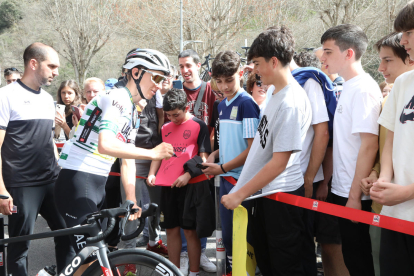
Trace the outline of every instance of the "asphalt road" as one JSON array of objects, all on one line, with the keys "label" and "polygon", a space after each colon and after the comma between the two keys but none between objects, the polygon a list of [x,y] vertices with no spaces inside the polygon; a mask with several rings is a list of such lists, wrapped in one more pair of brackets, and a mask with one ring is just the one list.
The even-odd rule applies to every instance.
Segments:
[{"label": "asphalt road", "polygon": [[[32,241],[30,247],[29,251],[29,255],[28,276],[35,276],[44,266],[48,266],[56,264],[54,255],[55,253],[54,247],[53,238]],[[208,239],[206,254],[209,258],[209,259],[215,263],[215,236]],[[40,216],[39,216],[35,226],[35,233],[45,232],[50,230],[45,220]],[[201,270],[200,276],[210,276],[217,275],[214,273],[207,273]],[[163,231],[162,236],[163,241],[166,241],[165,233]],[[6,237],[7,239],[7,227],[5,227]],[[5,223],[7,223],[7,215],[5,218]]]}]

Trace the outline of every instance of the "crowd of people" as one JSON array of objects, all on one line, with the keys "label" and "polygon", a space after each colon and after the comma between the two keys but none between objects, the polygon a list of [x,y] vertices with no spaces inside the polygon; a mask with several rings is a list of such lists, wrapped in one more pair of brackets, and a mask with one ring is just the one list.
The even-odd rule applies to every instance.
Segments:
[{"label": "crowd of people", "polygon": [[[226,255],[226,275],[232,275],[233,257],[233,210],[241,204],[249,211],[249,233],[246,239],[253,246],[257,262],[257,272],[263,275],[318,275],[315,241],[320,245],[324,275],[375,275],[375,264],[379,265],[381,275],[414,275],[414,237],[378,227],[373,238],[368,225],[278,202],[267,196],[282,192],[414,222],[414,176],[410,167],[410,137],[414,130],[409,128],[414,119],[414,98],[411,87],[414,81],[414,4],[412,0],[400,11],[394,22],[394,31],[374,44],[381,61],[378,69],[385,81],[379,85],[363,68],[361,62],[368,45],[368,38],[360,27],[350,24],[337,25],[321,35],[321,48],[295,54],[295,39],[287,27],[271,27],[259,34],[250,47],[245,67],[236,52],[228,50],[218,53],[212,62],[211,82],[200,80],[200,57],[194,50],[185,50],[178,55],[178,70],[160,51],[136,48],[127,53],[120,78],[103,81],[97,77],[87,78],[81,86],[73,80],[62,81],[57,93],[56,104],[64,106],[63,112],[56,112],[52,97],[41,87],[49,85],[58,74],[59,56],[53,47],[37,42],[27,47],[24,53],[24,73],[12,67],[3,71],[8,84],[0,90],[0,141],[1,157],[0,194],[10,197],[0,200],[0,213],[9,216],[8,230],[11,237],[32,234],[37,215],[42,214],[52,231],[84,224],[87,215],[100,209],[117,207],[127,199],[140,211],[131,215],[125,229],[126,234],[134,232],[137,227],[137,219],[150,203],[158,204],[157,214],[147,220],[145,229],[141,238],[125,241],[125,249],[140,246],[169,258],[185,275],[197,276],[201,268],[208,272],[216,272],[216,267],[205,254],[207,240],[216,228],[213,176],[220,177],[219,212]],[[56,260],[59,272],[85,246],[87,235],[55,238]],[[29,241],[8,246],[8,274],[27,275]],[[106,240],[111,251],[118,250],[120,231],[118,226]],[[64,136],[65,144],[59,154],[53,141]],[[136,266],[128,265],[122,275],[136,275]],[[77,273],[81,275],[94,259],[90,257]],[[167,246],[160,238],[161,227],[166,230]],[[120,173],[121,177],[109,176],[110,172]]]}]

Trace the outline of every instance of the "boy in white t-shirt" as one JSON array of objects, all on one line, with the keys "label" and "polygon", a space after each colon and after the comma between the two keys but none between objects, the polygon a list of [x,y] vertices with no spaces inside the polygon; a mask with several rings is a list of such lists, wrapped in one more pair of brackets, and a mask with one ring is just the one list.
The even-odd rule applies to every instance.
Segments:
[{"label": "boy in white t-shirt", "polygon": [[273,84],[275,89],[260,121],[257,132],[240,176],[236,185],[228,195],[222,196],[221,202],[228,209],[234,209],[239,206],[242,201],[253,195],[258,198],[252,200],[249,221],[252,226],[253,245],[258,266],[263,275],[305,275],[301,260],[301,255],[303,243],[304,227],[301,208],[275,201],[265,196],[281,191],[302,196],[304,195],[303,176],[300,166],[300,154],[304,140],[312,119],[311,107],[305,92],[294,79],[289,68],[294,52],[294,41],[292,33],[284,26],[280,28],[271,28],[261,33],[254,41],[249,51],[248,58],[254,62],[254,72],[260,76],[263,84],[268,85]]},{"label": "boy in white t-shirt", "polygon": [[[412,158],[414,150],[412,139],[414,135],[414,95],[413,91],[414,83],[414,71],[409,71],[397,78],[378,122],[388,130],[381,159],[381,170],[379,179],[373,186],[370,191],[371,198],[384,205],[381,214],[414,222],[414,172],[412,168]],[[386,229],[381,229],[380,260],[381,275],[414,275],[414,236],[391,231]],[[410,2],[400,11],[394,23],[394,27],[397,32],[402,32],[401,43],[409,55],[411,60],[414,60],[414,2]]]},{"label": "boy in white t-shirt", "polygon": [[[381,107],[382,95],[378,85],[369,74],[365,73],[361,64],[361,58],[366,50],[368,43],[368,39],[360,27],[349,24],[345,24],[328,29],[321,38],[324,52],[321,58],[323,65],[330,74],[337,73],[345,79],[342,92],[335,111],[333,150],[333,175],[332,186],[333,202],[339,205],[371,212],[371,201],[369,197],[361,194],[360,183],[362,178],[369,174],[373,166],[378,149],[378,119]],[[339,225],[342,242],[342,250],[345,263],[351,275],[360,275],[371,276],[375,275],[371,251],[371,243],[369,233],[369,225],[354,222],[342,218],[338,218]]]}]

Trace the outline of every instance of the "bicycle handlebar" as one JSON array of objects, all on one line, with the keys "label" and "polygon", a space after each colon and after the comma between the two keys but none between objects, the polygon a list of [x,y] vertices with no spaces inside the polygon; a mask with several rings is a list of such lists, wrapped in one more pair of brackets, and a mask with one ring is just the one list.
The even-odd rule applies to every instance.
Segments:
[{"label": "bicycle handlebar", "polygon": [[148,208],[147,210],[142,213],[140,219],[139,217],[140,224],[137,230],[131,234],[127,235],[123,234],[121,237],[122,242],[123,241],[132,239],[136,237],[141,233],[145,226],[145,219],[150,216],[152,216],[155,214],[158,207],[158,205],[154,203],[151,203]]},{"label": "bicycle handlebar", "polygon": [[118,208],[101,210],[101,211],[93,213],[87,216],[88,221],[93,220],[97,221],[95,220],[102,218],[108,218],[109,222],[106,230],[102,233],[101,233],[94,237],[89,237],[85,240],[87,244],[94,243],[98,242],[106,238],[113,230],[115,226],[116,222],[115,216],[116,217],[123,215],[129,214],[135,210],[131,209],[134,204],[132,201],[126,200],[122,206]]}]

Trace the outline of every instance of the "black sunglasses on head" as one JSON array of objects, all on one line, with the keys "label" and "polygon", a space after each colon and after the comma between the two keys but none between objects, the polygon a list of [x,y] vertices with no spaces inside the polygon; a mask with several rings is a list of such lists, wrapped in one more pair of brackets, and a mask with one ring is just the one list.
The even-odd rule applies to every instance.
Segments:
[{"label": "black sunglasses on head", "polygon": [[258,80],[257,79],[256,84],[259,88],[260,87],[262,86],[262,81]]},{"label": "black sunglasses on head", "polygon": [[15,72],[19,71],[15,68],[13,67],[11,68],[6,68],[4,71],[4,73],[11,72],[9,71]]}]

